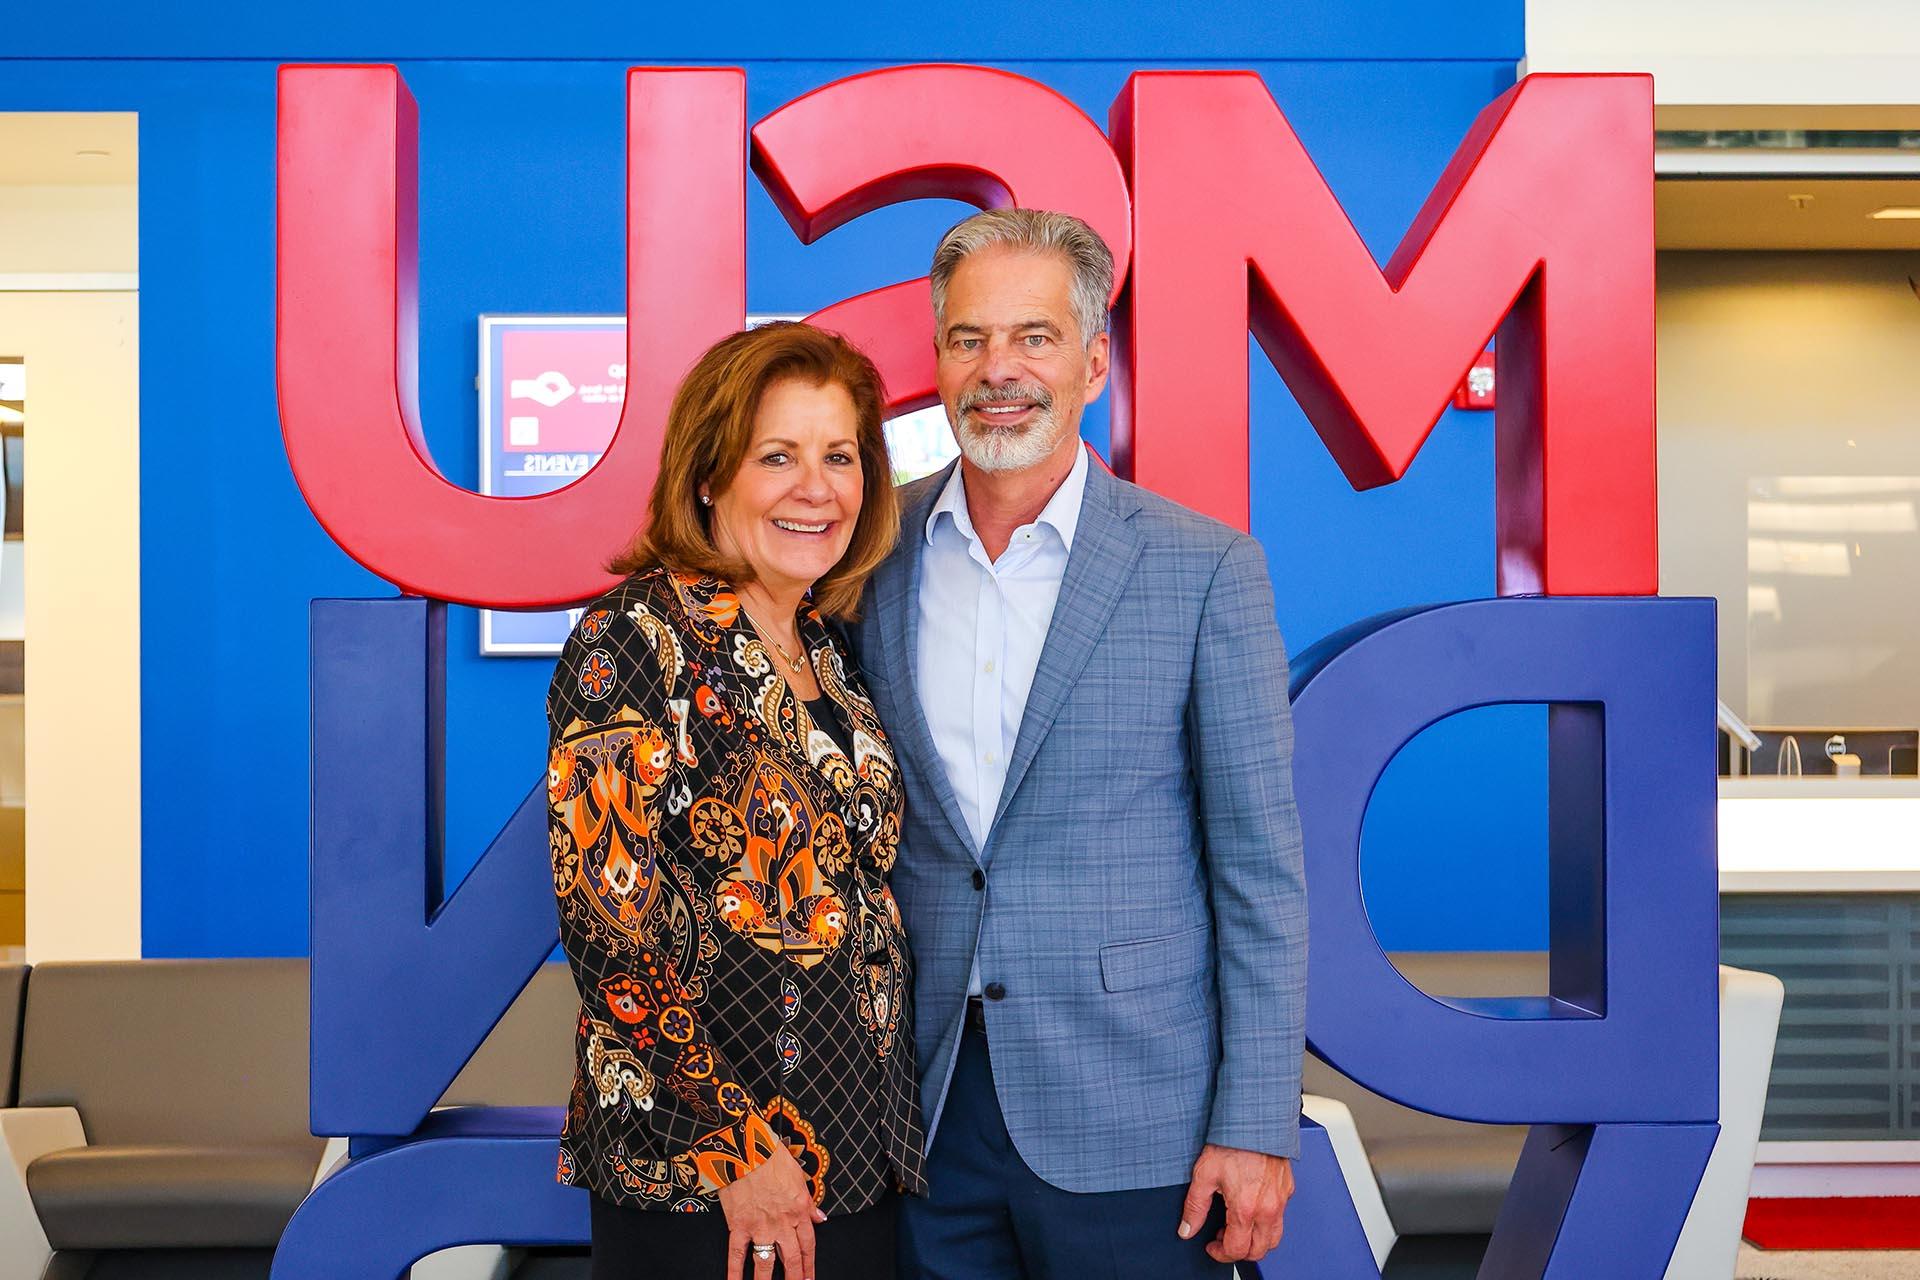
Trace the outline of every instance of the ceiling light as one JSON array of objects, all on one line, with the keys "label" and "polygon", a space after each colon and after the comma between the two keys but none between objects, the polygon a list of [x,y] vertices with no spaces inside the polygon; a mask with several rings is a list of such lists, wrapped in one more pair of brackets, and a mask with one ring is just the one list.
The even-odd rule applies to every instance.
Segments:
[{"label": "ceiling light", "polygon": [[1880,220],[1909,220],[1920,219],[1920,207],[1908,206],[1888,206],[1875,211],[1868,216],[1873,219]]},{"label": "ceiling light", "polygon": [[1748,528],[1753,531],[1800,533],[1914,532],[1920,529],[1920,518],[1912,501],[1872,502],[1796,503],[1767,500],[1750,500],[1748,504]]},{"label": "ceiling light", "polygon": [[1847,554],[1848,546],[1844,541],[1813,541],[1748,537],[1748,569],[1750,575],[1784,574],[1797,576],[1846,577],[1852,574],[1851,561]]},{"label": "ceiling light", "polygon": [[79,157],[92,158],[108,158],[112,154],[109,150],[99,149],[78,149],[74,154]]}]

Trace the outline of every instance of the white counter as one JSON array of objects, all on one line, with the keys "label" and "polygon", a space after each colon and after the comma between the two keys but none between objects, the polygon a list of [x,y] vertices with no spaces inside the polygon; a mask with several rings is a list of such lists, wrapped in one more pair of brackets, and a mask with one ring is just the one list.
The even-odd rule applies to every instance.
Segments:
[{"label": "white counter", "polygon": [[1719,876],[1721,892],[1920,892],[1920,778],[1784,778],[1765,776],[1719,780]]}]

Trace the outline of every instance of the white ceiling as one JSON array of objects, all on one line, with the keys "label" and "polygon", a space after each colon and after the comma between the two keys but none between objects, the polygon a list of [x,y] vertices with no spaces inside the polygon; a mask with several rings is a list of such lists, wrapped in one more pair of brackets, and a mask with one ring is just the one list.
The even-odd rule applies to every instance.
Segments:
[{"label": "white ceiling", "polygon": [[1889,206],[1920,207],[1920,177],[1892,179],[1745,178],[1741,179],[1662,179],[1656,183],[1656,242],[1660,249],[1864,249],[1895,250],[1920,249],[1920,220],[1875,220],[1867,215]]},{"label": "white ceiling", "polygon": [[[133,113],[0,113],[0,185],[131,185],[137,181],[137,116]],[[82,152],[105,152],[105,155],[87,155]]]}]

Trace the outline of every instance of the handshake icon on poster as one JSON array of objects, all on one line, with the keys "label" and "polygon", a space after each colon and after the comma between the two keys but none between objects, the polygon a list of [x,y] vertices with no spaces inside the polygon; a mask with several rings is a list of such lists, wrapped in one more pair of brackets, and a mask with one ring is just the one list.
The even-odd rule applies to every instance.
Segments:
[{"label": "handshake icon on poster", "polygon": [[509,397],[515,399],[530,399],[547,408],[556,406],[574,394],[575,389],[563,373],[549,370],[534,378],[509,380]]}]

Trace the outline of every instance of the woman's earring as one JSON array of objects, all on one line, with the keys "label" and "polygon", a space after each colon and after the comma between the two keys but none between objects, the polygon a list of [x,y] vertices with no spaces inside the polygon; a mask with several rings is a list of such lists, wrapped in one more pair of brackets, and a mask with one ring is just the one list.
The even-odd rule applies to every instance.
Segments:
[{"label": "woman's earring", "polygon": [[698,495],[700,503],[705,506],[712,506],[712,501],[710,495],[705,494]]}]

